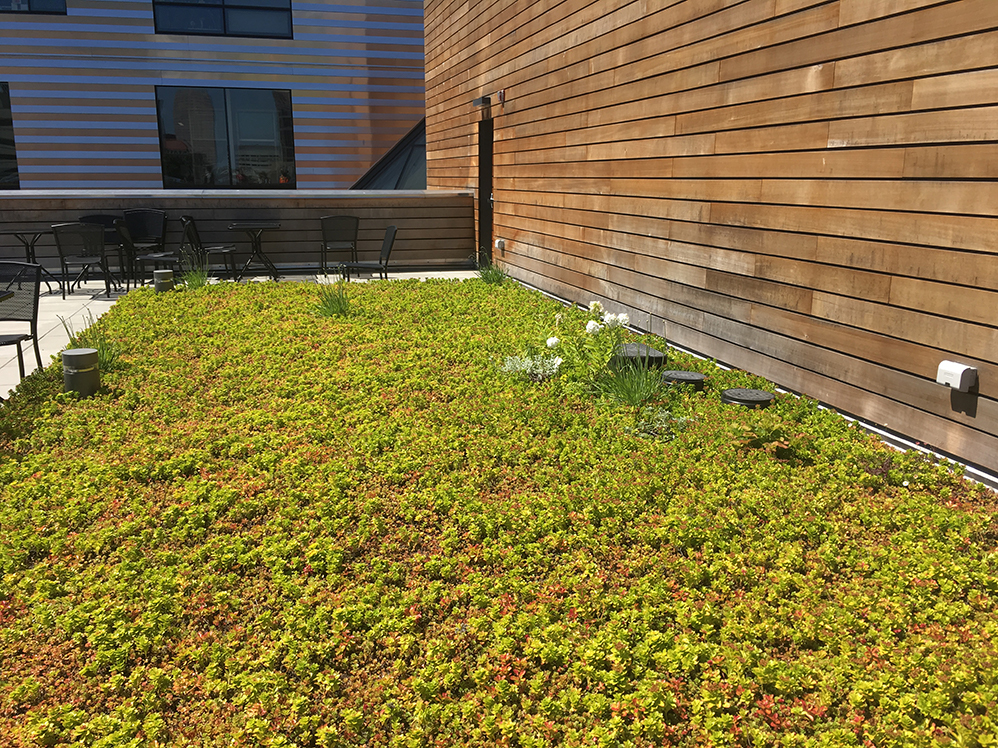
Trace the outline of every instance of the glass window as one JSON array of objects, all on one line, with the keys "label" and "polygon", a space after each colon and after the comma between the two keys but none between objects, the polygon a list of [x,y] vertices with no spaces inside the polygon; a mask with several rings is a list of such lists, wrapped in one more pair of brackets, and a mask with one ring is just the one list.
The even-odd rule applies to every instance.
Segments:
[{"label": "glass window", "polygon": [[[293,32],[290,0],[154,0],[154,13],[156,32],[161,33],[173,33],[277,38],[292,38]],[[11,0],[0,0],[1,4]],[[37,0],[48,2],[53,0]]]},{"label": "glass window", "polygon": [[290,91],[276,90],[173,87],[156,87],[164,183],[165,188],[292,188],[296,185],[293,122]]},{"label": "glass window", "polygon": [[19,189],[19,180],[14,139],[13,123],[9,92],[9,85],[5,83],[0,83],[0,189]]},{"label": "glass window", "polygon": [[66,14],[66,7],[65,0],[0,0],[0,13],[10,12],[39,13]]}]

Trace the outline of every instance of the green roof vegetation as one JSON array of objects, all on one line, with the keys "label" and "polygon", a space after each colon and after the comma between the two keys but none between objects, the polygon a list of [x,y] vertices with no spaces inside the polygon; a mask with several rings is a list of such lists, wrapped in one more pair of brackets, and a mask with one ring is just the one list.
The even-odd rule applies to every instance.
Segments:
[{"label": "green roof vegetation", "polygon": [[664,341],[625,332],[620,319],[562,306],[510,282],[475,281],[375,282],[343,287],[350,314],[320,315],[320,288],[303,284],[229,284],[158,294],[143,288],[122,298],[92,331],[120,354],[95,397],[63,394],[59,364],[26,379],[0,415],[0,744],[100,746],[854,746],[991,745],[998,737],[997,587],[995,495],[920,453],[897,453],[812,401],[781,394],[765,411],[720,402],[724,388],[773,388],[760,379],[670,350],[668,366],[708,374],[705,391],[618,380],[621,370],[601,369],[607,342],[640,342],[665,351]]}]

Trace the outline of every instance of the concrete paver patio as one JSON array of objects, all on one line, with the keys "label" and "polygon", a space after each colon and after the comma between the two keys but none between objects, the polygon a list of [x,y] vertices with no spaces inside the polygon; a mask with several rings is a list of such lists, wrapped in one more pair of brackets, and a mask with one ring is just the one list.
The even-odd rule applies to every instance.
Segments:
[{"label": "concrete paver patio", "polygon": [[[68,337],[63,319],[76,334],[84,329],[92,319],[96,319],[113,306],[124,293],[112,293],[110,297],[106,296],[103,281],[98,279],[85,282],[63,300],[58,287],[53,283],[50,290],[43,284],[40,300],[38,328],[40,349],[43,365],[48,366],[67,345]],[[15,346],[0,347],[0,396],[5,398],[19,383],[20,379]],[[391,272],[389,277],[393,280],[409,278],[474,278],[477,272],[468,270],[453,271],[433,271],[402,273]],[[26,376],[37,368],[31,341],[22,344]],[[315,274],[282,275],[282,282],[318,282]],[[24,324],[0,322],[0,332],[17,332],[27,330]],[[242,282],[267,281],[269,277],[262,276],[248,279]],[[354,279],[350,282],[364,282],[364,279]]]}]

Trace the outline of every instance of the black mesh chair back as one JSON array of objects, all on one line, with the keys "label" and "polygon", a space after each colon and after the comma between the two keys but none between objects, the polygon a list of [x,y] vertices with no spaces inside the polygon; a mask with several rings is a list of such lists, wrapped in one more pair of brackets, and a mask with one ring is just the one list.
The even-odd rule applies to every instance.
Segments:
[{"label": "black mesh chair back", "polygon": [[328,273],[327,260],[329,251],[350,250],[350,261],[357,262],[357,238],[359,223],[359,218],[355,216],[325,216],[320,219],[323,239],[321,244],[320,261],[320,267],[324,273]]},{"label": "black mesh chair back", "polygon": [[398,230],[395,225],[391,225],[386,230],[380,255],[380,263],[383,269],[382,274],[387,279],[387,264],[392,251]]},{"label": "black mesh chair back", "polygon": [[134,243],[139,251],[164,251],[167,220],[167,214],[161,210],[142,208],[124,210],[124,219]]},{"label": "black mesh chair back", "polygon": [[37,327],[42,268],[39,264],[5,261],[0,263],[0,321],[28,323],[28,332],[0,334],[0,346],[16,345],[20,377],[26,376],[21,343],[29,340],[33,342],[38,368],[44,369],[39,349]]},{"label": "black mesh chair back", "polygon": [[107,245],[117,246],[118,242],[118,236],[114,226],[115,221],[121,219],[121,215],[101,214],[91,214],[79,217],[78,221],[82,223],[88,223],[100,225],[104,228],[104,240]]},{"label": "black mesh chair back", "polygon": [[[76,222],[72,223],[57,224],[52,226],[62,271],[62,293],[64,299],[67,289],[72,290],[73,285],[87,278],[89,269],[95,265],[101,268],[105,282],[106,292],[109,297],[111,279],[105,253],[104,228],[97,224]],[[78,275],[70,282],[68,269],[72,266],[79,266],[81,269]]]},{"label": "black mesh chair back", "polygon": [[104,228],[100,225],[77,222],[52,225],[52,227],[60,257],[73,258],[84,258],[98,261],[105,256]]},{"label": "black mesh chair back", "polygon": [[185,215],[180,218],[183,230],[181,245],[181,255],[186,258],[193,258],[193,261],[203,264],[206,259],[202,242],[194,219],[190,216]]}]

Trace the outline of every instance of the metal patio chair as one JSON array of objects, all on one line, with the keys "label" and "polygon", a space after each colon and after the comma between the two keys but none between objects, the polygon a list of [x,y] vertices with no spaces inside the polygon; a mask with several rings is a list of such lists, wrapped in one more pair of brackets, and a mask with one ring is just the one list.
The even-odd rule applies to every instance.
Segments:
[{"label": "metal patio chair", "polygon": [[125,220],[120,219],[113,222],[118,235],[121,248],[126,257],[130,270],[130,274],[137,288],[140,283],[144,285],[146,263],[152,263],[154,269],[162,266],[179,269],[180,263],[179,257],[172,252],[142,250],[149,245],[138,245],[133,238]]},{"label": "metal patio chair", "polygon": [[[71,293],[74,286],[87,279],[91,267],[96,266],[100,268],[104,279],[106,294],[110,298],[113,279],[107,259],[104,228],[98,224],[75,222],[52,225],[52,228],[60,260],[62,275],[62,295],[64,300],[68,289]],[[70,267],[79,266],[81,271],[70,281]]]},{"label": "metal patio chair", "polygon": [[0,322],[14,322],[27,323],[29,327],[28,332],[14,333],[0,333],[0,346],[16,345],[20,378],[25,378],[25,368],[21,343],[32,341],[39,370],[43,368],[38,339],[38,314],[42,267],[38,264],[8,261],[1,261],[0,266]]},{"label": "metal patio chair", "polygon": [[391,224],[386,230],[379,258],[377,261],[359,261],[340,263],[337,266],[345,279],[349,280],[351,270],[357,270],[378,271],[380,278],[387,280],[388,276],[388,262],[397,234],[397,227]]},{"label": "metal patio chair", "polygon": [[183,228],[183,237],[181,243],[181,254],[187,262],[201,269],[208,270],[211,255],[221,255],[224,268],[228,271],[230,278],[235,279],[237,271],[235,260],[236,245],[204,245],[200,237],[194,217],[184,215],[180,218]]},{"label": "metal patio chair", "polygon": [[357,238],[359,222],[359,218],[355,216],[325,216],[320,219],[323,238],[320,247],[320,268],[323,273],[328,274],[328,252],[350,250],[350,262],[357,262]]}]

